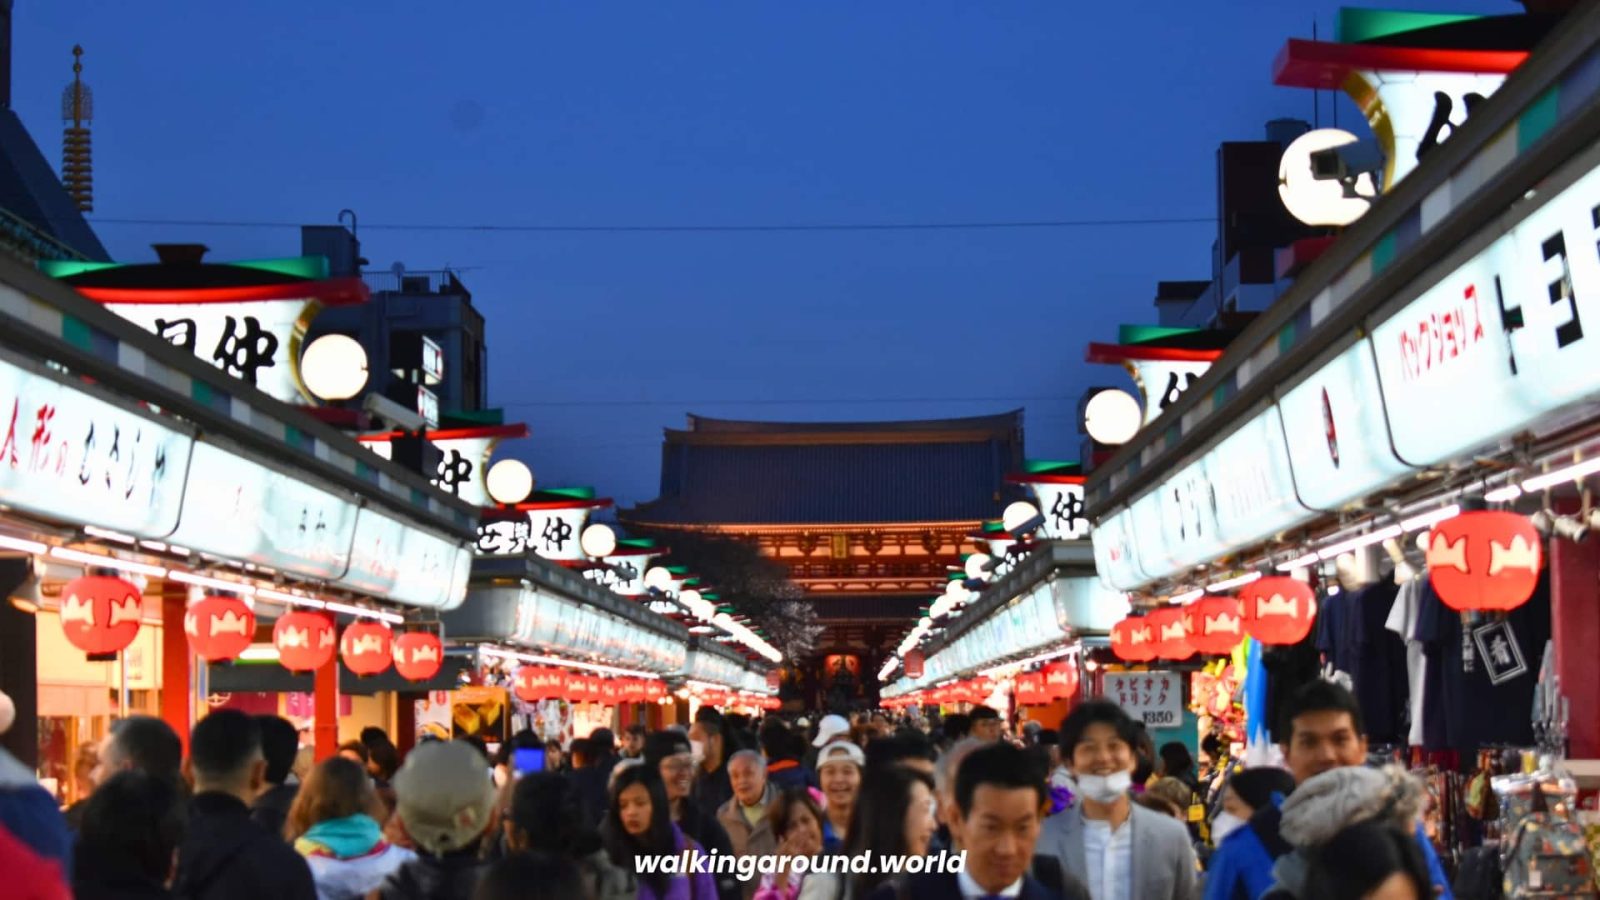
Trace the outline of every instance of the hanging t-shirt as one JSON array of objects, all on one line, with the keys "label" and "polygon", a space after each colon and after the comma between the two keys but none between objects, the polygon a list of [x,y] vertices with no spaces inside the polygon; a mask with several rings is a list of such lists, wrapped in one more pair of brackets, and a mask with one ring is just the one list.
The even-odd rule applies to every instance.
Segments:
[{"label": "hanging t-shirt", "polygon": [[1544,570],[1530,601],[1504,615],[1472,615],[1463,623],[1463,616],[1443,605],[1430,583],[1425,585],[1416,635],[1426,648],[1429,676],[1437,669],[1438,700],[1444,723],[1443,744],[1428,749],[1451,749],[1467,755],[1488,744],[1529,745],[1534,741],[1531,709],[1541,653],[1551,636],[1550,575]]},{"label": "hanging t-shirt", "polygon": [[1317,619],[1314,628],[1315,647],[1334,671],[1349,673],[1354,664],[1350,656],[1347,626],[1347,613],[1351,593],[1341,590],[1334,593],[1323,595],[1319,600]]},{"label": "hanging t-shirt", "polygon": [[1424,746],[1424,707],[1426,659],[1422,644],[1415,636],[1422,604],[1422,587],[1427,578],[1425,574],[1413,577],[1400,587],[1384,627],[1405,641],[1408,694],[1408,726],[1406,743],[1411,746]]},{"label": "hanging t-shirt", "polygon": [[1370,743],[1392,745],[1405,743],[1407,730],[1408,689],[1405,644],[1399,637],[1388,630],[1386,624],[1396,599],[1398,589],[1392,580],[1384,580],[1351,593],[1346,612],[1346,656],[1352,661],[1350,673],[1354,682],[1354,691],[1362,710]]}]

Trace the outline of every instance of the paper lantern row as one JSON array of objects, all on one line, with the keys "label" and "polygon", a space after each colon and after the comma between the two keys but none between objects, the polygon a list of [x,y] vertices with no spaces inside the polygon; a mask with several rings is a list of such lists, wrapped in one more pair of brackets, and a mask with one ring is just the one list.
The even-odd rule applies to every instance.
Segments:
[{"label": "paper lantern row", "polygon": [[1266,645],[1296,644],[1309,634],[1318,608],[1310,585],[1287,576],[1264,577],[1246,586],[1238,597],[1206,596],[1182,607],[1165,606],[1140,617],[1127,617],[1111,629],[1111,649],[1119,659],[1130,662],[1147,662],[1155,660],[1181,661],[1198,654],[1211,656],[1229,654],[1247,635]]},{"label": "paper lantern row", "polygon": [[655,702],[666,695],[666,686],[658,680],[606,677],[578,673],[558,668],[523,666],[516,672],[514,690],[517,697],[526,702],[560,699],[575,703],[598,703],[609,706],[630,703]]}]

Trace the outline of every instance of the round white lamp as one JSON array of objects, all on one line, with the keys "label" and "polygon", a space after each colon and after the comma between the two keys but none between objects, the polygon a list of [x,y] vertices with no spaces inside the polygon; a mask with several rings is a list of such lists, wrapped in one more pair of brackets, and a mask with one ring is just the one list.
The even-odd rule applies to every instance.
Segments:
[{"label": "round white lamp", "polygon": [[1362,173],[1355,182],[1356,197],[1346,196],[1344,185],[1338,179],[1319,179],[1313,174],[1312,156],[1319,152],[1357,142],[1355,134],[1338,129],[1329,128],[1310,131],[1292,142],[1284,151],[1279,168],[1279,194],[1284,205],[1294,217],[1306,224],[1317,226],[1344,226],[1353,222],[1368,211],[1377,192],[1371,173]]},{"label": "round white lamp", "polygon": [[485,478],[487,492],[496,503],[507,505],[519,503],[526,499],[532,491],[534,484],[533,474],[526,464],[517,459],[502,459],[490,466]]},{"label": "round white lamp", "polygon": [[300,361],[300,377],[307,390],[317,398],[327,401],[345,400],[357,396],[368,383],[368,359],[366,351],[358,341],[343,334],[328,334],[316,338],[305,348]]},{"label": "round white lamp", "polygon": [[616,550],[617,542],[615,531],[608,525],[601,523],[590,524],[580,535],[580,544],[584,554],[593,559],[599,559],[609,556]]},{"label": "round white lamp", "polygon": [[1115,389],[1099,391],[1089,399],[1084,409],[1085,428],[1090,437],[1101,444],[1116,445],[1127,443],[1137,433],[1142,423],[1142,414],[1137,400],[1129,393]]}]

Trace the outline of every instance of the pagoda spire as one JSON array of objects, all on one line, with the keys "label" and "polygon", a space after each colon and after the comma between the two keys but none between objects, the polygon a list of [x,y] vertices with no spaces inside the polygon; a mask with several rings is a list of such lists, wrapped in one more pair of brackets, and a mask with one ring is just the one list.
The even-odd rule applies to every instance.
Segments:
[{"label": "pagoda spire", "polygon": [[62,179],[64,186],[80,211],[91,212],[93,208],[92,148],[90,123],[93,116],[93,91],[81,79],[83,47],[74,45],[73,81],[63,90],[62,113],[64,124]]}]

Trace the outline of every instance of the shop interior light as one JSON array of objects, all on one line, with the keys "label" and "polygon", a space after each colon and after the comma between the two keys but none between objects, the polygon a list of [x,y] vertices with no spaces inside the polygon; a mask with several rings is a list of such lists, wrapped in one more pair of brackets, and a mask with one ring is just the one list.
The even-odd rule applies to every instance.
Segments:
[{"label": "shop interior light", "polygon": [[1319,557],[1314,553],[1310,553],[1277,565],[1276,570],[1280,572],[1291,572],[1297,569],[1303,569],[1319,561]]},{"label": "shop interior light", "polygon": [[1070,647],[1065,647],[1041,653],[1024,659],[978,671],[980,676],[989,677],[998,673],[1017,670],[1026,666],[1059,658],[1071,654],[1074,648]]},{"label": "shop interior light", "polygon": [[280,658],[278,649],[269,643],[264,645],[252,645],[241,652],[237,659],[248,662],[277,662]]},{"label": "shop interior light", "polygon": [[1317,551],[1317,559],[1325,561],[1336,557],[1344,553],[1367,547],[1389,539],[1398,537],[1404,532],[1401,525],[1392,525],[1373,532],[1353,537],[1322,548]]},{"label": "shop interior light", "polygon": [[314,609],[323,609],[327,605],[322,601],[318,599],[291,594],[268,588],[257,588],[256,598],[277,602],[288,605],[297,606]]},{"label": "shop interior light", "polygon": [[255,586],[244,583],[219,579],[188,572],[174,570],[167,574],[171,580],[192,585],[249,596],[254,595],[257,589]]},{"label": "shop interior light", "polygon": [[137,539],[130,535],[90,525],[83,528],[84,533],[96,537],[132,546],[138,543]]},{"label": "shop interior light", "polygon": [[506,659],[542,665],[550,665],[592,671],[596,673],[627,677],[660,678],[659,673],[621,668],[601,664],[556,657],[505,650],[497,647],[483,646],[479,648],[479,654],[493,658]]},{"label": "shop interior light", "polygon": [[390,624],[399,624],[404,622],[404,617],[394,613],[368,608],[355,606],[334,601],[324,601],[324,607],[327,611],[346,614],[362,618],[372,618]]},{"label": "shop interior light", "polygon": [[1400,528],[1406,533],[1428,529],[1439,522],[1452,518],[1460,514],[1460,505],[1452,504],[1431,512],[1411,517],[1401,521]]},{"label": "shop interior light", "polygon": [[1260,572],[1254,572],[1244,575],[1208,584],[1206,590],[1212,592],[1223,592],[1255,582],[1263,576]]},{"label": "shop interior light", "polygon": [[46,544],[29,540],[0,535],[0,548],[19,551],[31,554],[45,554],[49,548]]},{"label": "shop interior light", "polygon": [[1521,487],[1523,491],[1531,493],[1539,492],[1566,482],[1575,481],[1600,472],[1600,456],[1596,458],[1569,466],[1523,481]]},{"label": "shop interior light", "polygon": [[1483,496],[1486,501],[1492,503],[1506,503],[1514,501],[1521,497],[1524,492],[1521,487],[1514,485],[1509,485],[1486,492]]},{"label": "shop interior light", "polygon": [[1170,599],[1174,604],[1183,605],[1189,603],[1202,597],[1206,592],[1202,589],[1194,589],[1174,596]]},{"label": "shop interior light", "polygon": [[[95,567],[111,569],[145,575],[151,577],[162,577],[169,576],[168,569],[134,561],[125,560],[107,555],[91,553],[63,547],[52,547],[49,554],[56,558]],[[173,572],[170,576],[175,578],[179,573]]]}]

